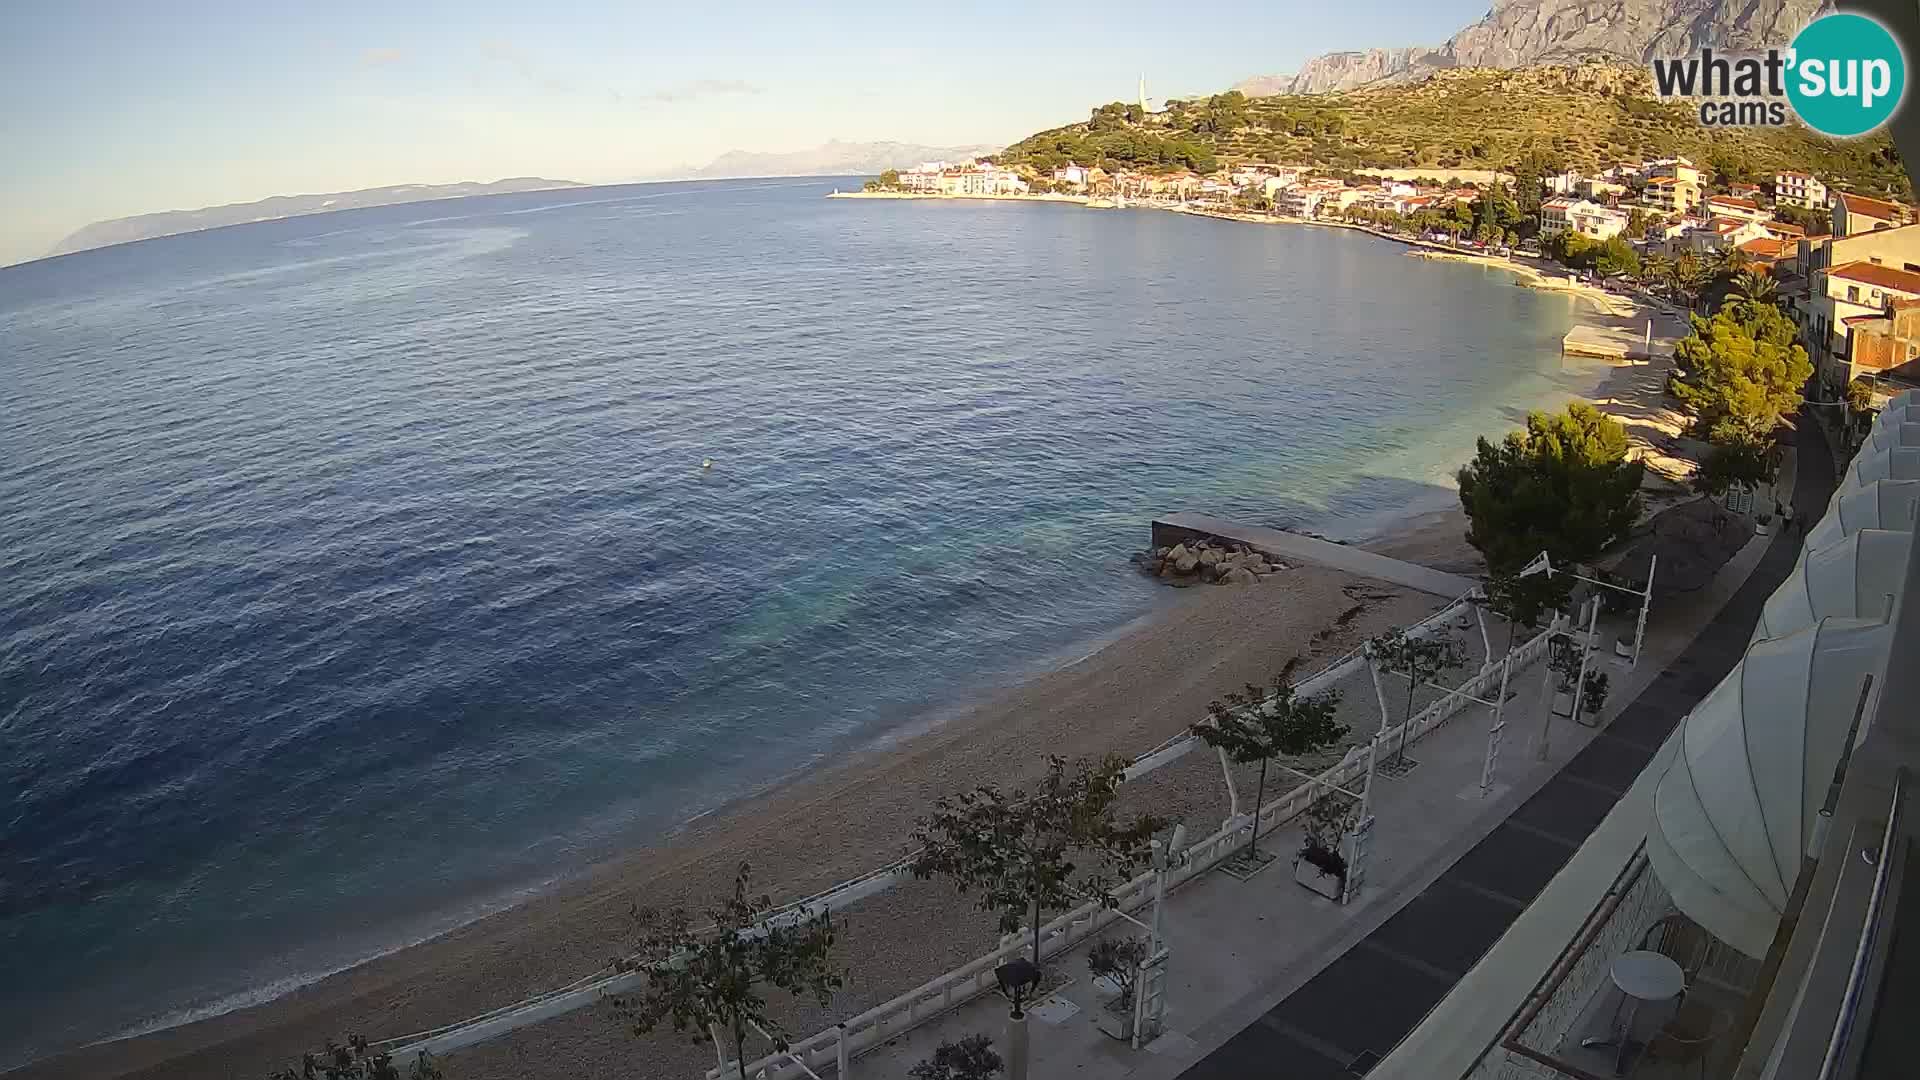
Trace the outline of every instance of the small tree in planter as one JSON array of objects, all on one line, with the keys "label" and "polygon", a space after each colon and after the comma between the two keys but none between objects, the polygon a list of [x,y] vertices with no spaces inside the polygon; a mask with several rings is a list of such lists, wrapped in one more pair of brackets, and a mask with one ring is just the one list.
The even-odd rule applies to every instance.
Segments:
[{"label": "small tree in planter", "polygon": [[768,896],[749,896],[750,868],[744,862],[738,867],[733,894],[703,914],[711,928],[695,930],[692,915],[682,906],[663,913],[650,908],[633,912],[641,932],[637,961],[615,961],[618,968],[646,971],[646,987],[635,996],[613,998],[615,1010],[630,1022],[636,1035],[649,1034],[662,1020],[670,1020],[676,1032],[692,1032],[695,1043],[725,1037],[737,1063],[746,1064],[744,1043],[750,1027],[759,1027],[783,1046],[787,1033],[768,1013],[762,987],[777,987],[796,997],[811,997],[823,1008],[844,982],[844,972],[830,961],[836,931],[828,911],[792,922],[768,923],[763,920],[773,906]]},{"label": "small tree in planter", "polygon": [[1000,1074],[1003,1068],[1002,1058],[992,1049],[991,1036],[976,1033],[964,1037],[957,1042],[942,1042],[930,1057],[909,1068],[909,1076],[914,1080],[988,1080]]},{"label": "small tree in planter", "polygon": [[1405,677],[1407,684],[1401,738],[1396,748],[1393,765],[1397,766],[1404,757],[1404,749],[1410,733],[1415,691],[1441,674],[1464,665],[1467,658],[1466,650],[1450,630],[1436,627],[1424,635],[1414,636],[1398,629],[1390,630],[1370,640],[1373,653],[1386,669]]},{"label": "small tree in planter", "polygon": [[1302,814],[1303,842],[1295,862],[1296,881],[1337,903],[1344,897],[1348,864],[1342,849],[1345,836],[1352,819],[1352,802],[1350,797],[1340,791],[1328,791],[1312,803]]},{"label": "small tree in planter", "polygon": [[[978,887],[980,909],[997,913],[1002,933],[1017,933],[1025,917],[1032,916],[1033,962],[1041,962],[1041,927],[1046,913],[1070,910],[1079,902],[1077,891],[1098,893],[1109,906],[1117,903],[1107,891],[1151,858],[1151,837],[1170,823],[1154,815],[1142,815],[1124,824],[1114,819],[1119,787],[1127,762],[1113,755],[1096,765],[1082,762],[1070,776],[1063,757],[1049,756],[1047,773],[1035,792],[1018,790],[1007,796],[989,784],[937,802],[935,813],[918,821],[912,839],[921,848],[909,864],[915,878],[949,877],[963,894]],[[1072,856],[1081,851],[1094,853],[1100,865],[1079,875]]]},{"label": "small tree in planter", "polygon": [[1597,715],[1603,708],[1609,692],[1609,678],[1606,672],[1591,668],[1586,674],[1582,696],[1582,711]]},{"label": "small tree in planter", "polygon": [[1243,692],[1232,692],[1209,705],[1209,720],[1193,726],[1193,733],[1210,746],[1223,750],[1230,759],[1241,764],[1258,763],[1260,770],[1254,807],[1253,830],[1247,858],[1258,865],[1259,811],[1264,802],[1264,792],[1270,761],[1276,756],[1298,756],[1331,747],[1347,735],[1349,727],[1334,718],[1341,698],[1334,690],[1306,698],[1295,697],[1294,688],[1281,676],[1276,676],[1270,691],[1249,683]]},{"label": "small tree in planter", "polygon": [[1104,938],[1090,946],[1087,956],[1088,966],[1097,983],[1103,980],[1116,991],[1097,1013],[1095,1019],[1101,1030],[1113,1038],[1125,1040],[1132,1038],[1134,996],[1141,963],[1148,959],[1148,942],[1139,938]]}]

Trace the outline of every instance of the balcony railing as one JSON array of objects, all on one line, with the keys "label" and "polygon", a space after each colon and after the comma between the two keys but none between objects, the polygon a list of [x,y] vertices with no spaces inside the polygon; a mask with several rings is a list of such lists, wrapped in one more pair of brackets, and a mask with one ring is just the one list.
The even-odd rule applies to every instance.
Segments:
[{"label": "balcony railing", "polygon": [[[1543,1078],[1610,1080],[1621,1057],[1616,1046],[1587,1047],[1582,1042],[1614,1034],[1622,1000],[1610,977],[1614,962],[1621,954],[1644,946],[1649,932],[1664,920],[1679,917],[1670,896],[1651,871],[1643,848],[1635,852],[1493,1044],[1468,1074],[1471,1080],[1537,1080]],[[1690,936],[1696,945],[1683,960],[1691,980],[1682,998],[1704,1013],[1722,1018],[1721,1031],[1726,1031],[1757,980],[1758,963],[1695,928]],[[1631,1072],[1635,1078],[1690,1077],[1698,1073],[1698,1058],[1684,1063],[1636,1054]],[[1678,1007],[1678,1000],[1641,1008],[1632,1032],[1643,1038],[1658,1032]],[[1710,1059],[1723,1055],[1728,1047],[1709,1043],[1700,1052]]]}]

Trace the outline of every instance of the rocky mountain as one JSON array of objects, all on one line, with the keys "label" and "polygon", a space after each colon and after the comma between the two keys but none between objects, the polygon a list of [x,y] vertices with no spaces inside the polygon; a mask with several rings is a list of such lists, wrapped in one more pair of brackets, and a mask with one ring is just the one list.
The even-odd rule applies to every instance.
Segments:
[{"label": "rocky mountain", "polygon": [[1658,56],[1681,55],[1708,45],[1726,49],[1755,49],[1783,45],[1824,6],[1820,0],[1615,0],[1497,0],[1488,14],[1438,47],[1416,47],[1332,53],[1314,57],[1294,73],[1250,77],[1234,87],[1249,95],[1330,93],[1386,82],[1418,79],[1442,69],[1458,67],[1513,68],[1585,58],[1606,58],[1640,64]]},{"label": "rocky mountain", "polygon": [[834,140],[807,150],[782,153],[770,153],[733,150],[721,155],[708,164],[687,174],[699,178],[830,175],[870,175],[889,169],[907,168],[926,161],[959,160],[994,154],[1000,148],[990,146],[936,147],[887,141],[875,142],[845,142]]},{"label": "rocky mountain", "polygon": [[127,242],[239,224],[334,211],[476,195],[508,193],[585,186],[571,181],[524,177],[485,183],[475,182],[429,185],[402,185],[331,193],[276,196],[256,201],[191,210],[167,211],[91,223],[66,237],[48,254],[58,255]]}]

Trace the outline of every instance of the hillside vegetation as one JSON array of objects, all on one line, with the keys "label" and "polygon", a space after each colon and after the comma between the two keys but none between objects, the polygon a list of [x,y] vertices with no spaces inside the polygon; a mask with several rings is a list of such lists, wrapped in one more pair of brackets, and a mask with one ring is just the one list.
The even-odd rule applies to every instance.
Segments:
[{"label": "hillside vegetation", "polygon": [[1714,129],[1699,125],[1695,106],[1656,98],[1647,70],[1587,62],[1575,67],[1446,70],[1425,81],[1330,94],[1247,98],[1236,92],[1188,102],[1168,101],[1165,111],[1142,115],[1137,107],[1115,103],[1095,110],[1088,121],[1037,133],[1005,149],[998,160],[1049,169],[1070,160],[1083,164],[1202,169],[1253,161],[1334,168],[1504,169],[1523,156],[1537,156],[1589,170],[1618,162],[1684,155],[1733,179],[1758,179],[1780,168],[1807,171],[1866,193],[1906,195],[1910,187],[1890,138],[1883,134],[1855,140],[1830,140],[1803,127]]}]

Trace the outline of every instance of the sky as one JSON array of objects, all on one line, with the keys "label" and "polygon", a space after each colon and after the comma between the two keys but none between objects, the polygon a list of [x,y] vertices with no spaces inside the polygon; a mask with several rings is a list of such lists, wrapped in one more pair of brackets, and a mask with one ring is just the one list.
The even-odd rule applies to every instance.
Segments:
[{"label": "sky", "polygon": [[95,220],[292,194],[531,175],[593,183],[622,182],[702,164],[726,150],[791,151],[829,141],[891,140],[932,145],[1000,144],[1080,118],[1101,102],[1131,98],[1142,74],[1152,98],[1222,90],[1246,76],[1293,70],[1304,58],[1329,50],[1439,43],[1486,11],[1487,0],[1223,0],[1196,6],[1159,3],[1023,4],[620,2],[609,0],[382,0],[207,2],[200,0],[0,1],[0,265],[40,256],[69,232]]}]

